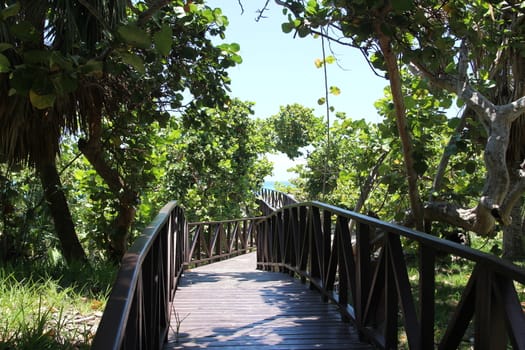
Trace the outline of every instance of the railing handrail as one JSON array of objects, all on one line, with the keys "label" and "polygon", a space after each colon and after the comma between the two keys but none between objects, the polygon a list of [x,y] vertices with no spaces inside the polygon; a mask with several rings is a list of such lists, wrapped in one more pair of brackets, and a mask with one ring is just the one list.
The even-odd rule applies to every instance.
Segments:
[{"label": "railing handrail", "polygon": [[[111,349],[160,348],[166,337],[175,290],[185,264],[207,263],[244,253],[253,249],[257,238],[257,268],[274,269],[296,273],[340,306],[342,313],[355,322],[360,332],[380,346],[388,347],[395,342],[392,338],[397,332],[397,308],[402,304],[404,317],[408,319],[407,336],[410,348],[426,348],[434,346],[433,315],[435,276],[435,251],[441,251],[470,260],[476,264],[444,339],[445,347],[457,342],[466,321],[461,312],[472,312],[488,298],[482,286],[488,285],[499,298],[495,306],[505,302],[505,315],[498,315],[500,322],[504,316],[509,325],[513,347],[525,349],[525,317],[518,300],[513,281],[525,285],[525,271],[512,264],[485,253],[411,229],[320,202],[291,203],[279,209],[270,208],[263,198],[259,203],[266,207],[267,216],[233,220],[187,223],[182,210],[175,202],[168,203],[134,243],[125,255],[93,343],[92,349]],[[406,273],[406,266],[400,240],[401,235],[420,244],[420,314],[416,313]],[[372,298],[382,291],[396,295],[385,302],[388,316],[387,324],[396,329],[385,331],[388,335],[378,335],[381,331],[370,328],[369,322],[378,307]],[[376,267],[371,268],[370,229],[382,231],[383,243]],[[350,220],[356,223],[356,246],[352,247],[349,225]],[[480,326],[486,333],[476,340],[477,345],[492,335]],[[333,290],[337,272],[339,281],[339,295]],[[492,303],[488,311],[483,310],[485,316],[491,318]],[[348,301],[348,294],[352,294],[352,306]],[[381,283],[381,272],[387,276]],[[268,193],[270,198],[276,198],[275,193]],[[392,261],[403,260],[398,266]],[[499,282],[503,287],[493,287]],[[150,315],[151,308],[156,310]]]},{"label": "railing handrail", "polygon": [[[261,217],[252,217],[230,220],[193,222],[188,224],[189,239],[191,242],[187,251],[187,255],[186,264],[199,265],[225,259],[255,250],[257,224],[261,219]],[[206,227],[210,235],[207,240],[203,238]],[[210,232],[214,233],[213,238]]]},{"label": "railing handrail", "polygon": [[415,230],[393,223],[386,222],[376,218],[317,201],[311,201],[288,206],[291,207],[298,207],[302,205],[313,206],[318,208],[332,211],[335,214],[343,215],[358,222],[370,224],[377,228],[409,238],[423,243],[433,248],[438,249],[443,252],[450,253],[456,256],[461,257],[474,262],[487,262],[496,267],[500,272],[507,273],[515,280],[525,285],[525,270],[505,260],[499,258],[495,256],[458,243]]},{"label": "railing handrail", "polygon": [[[256,222],[261,218],[245,218],[232,220],[186,223],[183,210],[173,201],[165,205],[128,250],[124,256],[92,345],[92,349],[125,349],[161,348],[167,334],[175,290],[185,265],[190,264],[196,265],[220,260],[247,252],[255,249]],[[205,240],[204,234],[196,234],[191,230],[198,227],[202,232],[206,226],[218,234]],[[150,318],[153,323],[161,321],[161,325],[149,324]]]},{"label": "railing handrail", "polygon": [[[275,210],[279,209],[285,206],[298,203],[298,201],[291,195],[274,189],[266,188],[262,188],[258,194],[261,200],[265,202],[270,209]],[[270,214],[265,212],[263,214],[265,215]]]},{"label": "railing handrail", "polygon": [[246,221],[253,220],[255,221],[260,220],[266,218],[263,216],[253,216],[255,217],[251,217],[234,219],[219,220],[201,221],[191,222],[187,224],[190,226],[194,226],[202,224],[218,224],[231,223],[235,223],[241,221]]},{"label": "railing handrail", "polygon": [[[525,316],[513,283],[525,284],[525,271],[513,264],[486,253],[401,226],[320,202],[306,202],[288,205],[269,213],[261,225],[258,236],[258,268],[298,274],[303,281],[310,281],[311,287],[315,288],[338,305],[344,317],[353,321],[361,334],[371,340],[380,347],[389,348],[397,346],[398,311],[402,313],[408,344],[411,349],[434,348],[434,321],[436,251],[445,252],[472,261],[475,266],[445,333],[441,339],[440,350],[457,346],[474,314],[478,315],[475,320],[476,332],[475,346],[483,347],[502,346],[508,336],[514,348],[525,349]],[[409,280],[400,236],[419,243],[419,312],[416,311],[416,303]],[[374,229],[382,233],[382,245],[374,263],[371,236]],[[498,331],[489,327],[493,322],[503,324]],[[350,231],[350,221],[357,222],[355,234]],[[383,306],[378,298],[383,293],[388,296]],[[337,279],[339,284],[338,293],[333,286]],[[351,240],[351,235],[356,235],[356,245]],[[504,311],[494,312],[498,307]]]},{"label": "railing handrail", "polygon": [[[166,278],[161,282],[166,284],[161,292],[166,300],[155,300],[163,304],[170,304],[179,277],[182,272],[182,265],[187,239],[187,228],[183,212],[174,200],[163,207],[153,221],[144,230],[124,255],[114,284],[92,345],[92,349],[112,349],[116,350],[122,348],[126,332],[130,330],[130,314],[134,308],[139,308],[143,306],[135,304],[143,295],[136,296],[148,291],[140,290],[142,280],[147,277],[142,276],[152,271],[143,272],[142,268],[145,260],[150,258],[154,247],[167,250],[160,252],[161,256],[150,268],[154,269],[159,268],[159,270],[154,270],[152,278],[157,284],[160,278]],[[159,334],[148,334],[154,344],[162,343],[168,328],[164,325],[163,329],[158,329]],[[143,324],[133,325],[140,329],[132,329],[133,337],[141,337]],[[171,305],[164,305],[164,317],[169,320]],[[142,348],[142,338],[138,340],[132,348]],[[131,322],[143,322],[143,320],[131,320]],[[167,277],[158,275],[167,273]],[[160,238],[166,239],[161,243]]]}]

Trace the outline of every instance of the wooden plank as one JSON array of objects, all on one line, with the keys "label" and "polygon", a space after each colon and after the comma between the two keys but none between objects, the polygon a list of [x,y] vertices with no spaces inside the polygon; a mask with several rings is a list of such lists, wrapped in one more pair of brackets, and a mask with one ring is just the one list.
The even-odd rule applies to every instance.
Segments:
[{"label": "wooden plank", "polygon": [[[341,321],[341,317],[335,305],[323,302],[320,295],[295,279],[284,273],[260,271],[256,270],[256,253],[251,253],[224,261],[199,267],[185,273],[176,294],[169,335],[164,349],[168,350],[185,348],[249,349],[372,349],[372,347],[359,341],[357,331],[350,325]],[[177,334],[177,315],[182,320]]]}]

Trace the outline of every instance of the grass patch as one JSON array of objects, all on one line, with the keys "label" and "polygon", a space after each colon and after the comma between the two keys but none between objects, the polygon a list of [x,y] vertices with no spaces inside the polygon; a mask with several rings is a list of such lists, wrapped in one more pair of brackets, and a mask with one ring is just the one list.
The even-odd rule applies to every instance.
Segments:
[{"label": "grass patch", "polygon": [[108,296],[115,273],[116,268],[110,265],[93,268],[80,266],[69,268],[59,267],[27,266],[0,266],[0,308],[2,315],[0,322],[0,350],[15,349],[88,349],[90,345]]},{"label": "grass patch", "polygon": [[[435,278],[435,319],[434,334],[436,343],[441,340],[454,313],[464,291],[475,266],[474,262],[454,256],[441,255],[436,257]],[[406,255],[407,261],[408,274],[414,300],[417,306],[419,288],[418,284],[419,280],[419,274],[417,266],[417,254],[414,250],[412,254]],[[491,239],[491,240],[473,237],[471,244],[472,248],[489,253],[498,253],[498,248],[501,244],[501,239]],[[465,333],[459,346],[459,349],[472,349],[474,345],[474,325],[472,320]],[[515,287],[522,305],[525,313],[525,285],[515,282]],[[399,348],[407,349],[408,347],[404,328],[401,326],[402,322],[400,318],[399,339]],[[514,264],[525,269],[525,261],[515,261]]]}]

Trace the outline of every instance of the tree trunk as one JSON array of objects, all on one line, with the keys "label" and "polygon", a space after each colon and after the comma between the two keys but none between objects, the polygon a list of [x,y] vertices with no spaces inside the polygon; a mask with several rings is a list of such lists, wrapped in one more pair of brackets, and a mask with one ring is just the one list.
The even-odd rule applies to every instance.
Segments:
[{"label": "tree trunk", "polygon": [[[525,257],[525,244],[524,219],[522,213],[523,206],[525,202],[522,193],[516,193],[519,197],[511,212],[512,221],[510,226],[503,228],[503,257],[510,259],[519,259]],[[507,166],[510,176],[511,188],[515,188],[515,184],[520,184],[520,172],[524,172],[525,162],[525,115],[522,114],[512,125],[508,151],[507,152]],[[509,63],[506,65],[512,73],[504,76],[512,82],[504,81],[500,89],[506,91],[512,86],[514,89],[511,100],[519,98],[525,94],[525,59],[520,51],[511,50]],[[522,29],[524,22],[523,17],[518,17],[515,22],[517,27]]]},{"label": "tree trunk", "polygon": [[112,259],[119,262],[127,249],[130,228],[134,220],[136,211],[135,206],[138,201],[137,194],[127,187],[117,170],[110,167],[105,160],[103,156],[103,149],[99,138],[93,138],[88,141],[81,139],[78,144],[80,150],[97,172],[103,179],[110,189],[118,199],[119,203],[117,210],[119,212],[113,222],[113,231],[110,235],[109,239],[110,241],[109,254]]},{"label": "tree trunk", "polygon": [[379,40],[380,47],[385,61],[389,78],[393,101],[395,107],[397,128],[402,145],[403,156],[405,164],[405,169],[407,176],[410,203],[413,217],[415,223],[416,229],[422,232],[424,231],[423,218],[423,209],[417,185],[417,174],[414,167],[412,143],[406,119],[406,112],[401,84],[401,79],[396,56],[392,50],[391,39],[381,31],[381,27],[378,22],[376,30]]},{"label": "tree trunk", "polygon": [[[525,257],[525,246],[524,225],[524,221],[522,213],[522,209],[525,202],[521,194],[510,212],[511,221],[509,225],[503,226],[503,257],[511,260],[520,259]],[[509,171],[511,188],[515,187],[517,183],[521,182],[520,172],[523,169],[515,170],[516,166],[511,166],[516,164],[517,160],[522,157],[523,152],[521,147],[517,147],[516,152],[508,152],[507,157],[507,162]],[[519,139],[515,139],[516,137],[522,135],[518,135],[512,140],[515,142],[523,142]],[[515,122],[519,125],[521,123]]]},{"label": "tree trunk", "polygon": [[521,208],[523,204],[523,200],[520,200],[518,204],[514,206],[511,215],[513,219],[511,224],[503,227],[503,257],[511,260],[522,259],[525,257],[525,242],[524,221],[521,212]]},{"label": "tree trunk", "polygon": [[55,160],[44,161],[40,160],[36,165],[37,171],[39,175],[44,192],[45,198],[50,210],[54,223],[56,232],[60,241],[62,253],[68,264],[75,262],[86,263],[87,258],[78,238],[66,198],[63,191]]}]

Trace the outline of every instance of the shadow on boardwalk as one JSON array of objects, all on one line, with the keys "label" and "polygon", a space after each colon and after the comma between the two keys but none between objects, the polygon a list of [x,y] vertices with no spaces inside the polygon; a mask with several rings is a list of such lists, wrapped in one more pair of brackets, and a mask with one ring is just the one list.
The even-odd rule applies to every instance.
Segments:
[{"label": "shadow on boardwalk", "polygon": [[[347,323],[343,323],[335,305],[322,302],[320,295],[286,274],[259,271],[255,269],[256,263],[255,252],[221,262],[200,267],[185,273],[176,296],[169,337],[165,349],[194,348],[253,349],[372,349],[370,345],[359,342],[356,331]],[[179,333],[177,337],[175,314],[181,319]]]}]

